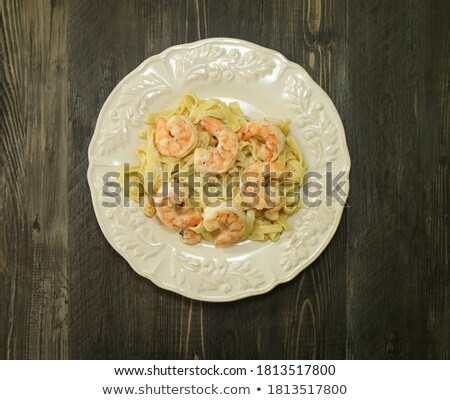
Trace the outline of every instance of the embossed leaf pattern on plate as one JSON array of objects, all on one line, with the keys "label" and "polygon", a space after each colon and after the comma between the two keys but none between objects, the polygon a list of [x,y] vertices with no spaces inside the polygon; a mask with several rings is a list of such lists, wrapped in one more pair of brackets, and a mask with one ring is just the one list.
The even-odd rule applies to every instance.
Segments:
[{"label": "embossed leaf pattern on plate", "polygon": [[290,231],[286,234],[286,238],[282,246],[282,254],[280,263],[284,271],[289,271],[298,266],[301,262],[309,257],[314,249],[316,249],[318,241],[318,235],[323,235],[331,226],[335,217],[335,207],[322,205],[316,208],[304,209],[300,211],[300,216],[296,221],[292,231]]},{"label": "embossed leaf pattern on plate", "polygon": [[[122,200],[118,206],[107,208],[105,212],[105,216],[109,223],[110,228],[116,244],[121,248],[128,252],[132,252],[135,257],[143,260],[147,260],[161,251],[164,247],[164,243],[158,241],[150,230],[147,223],[148,219],[141,211],[138,204],[131,202],[126,206]],[[98,201],[101,205],[104,200],[103,194],[104,184],[103,174],[98,174],[95,186],[96,186],[98,195]],[[118,178],[113,178],[108,181],[118,183]]]},{"label": "embossed leaf pattern on plate", "polygon": [[166,92],[170,89],[170,85],[161,77],[153,73],[146,75],[139,75],[139,80],[132,84],[126,84],[119,96],[115,105],[111,107],[102,126],[100,138],[97,146],[101,155],[110,154],[125,144],[130,137],[130,131],[135,132],[137,128],[142,128],[145,116],[149,111],[149,107],[159,95]]},{"label": "embossed leaf pattern on plate", "polygon": [[256,267],[252,267],[249,260],[230,261],[218,259],[211,259],[194,257],[174,251],[172,261],[172,270],[173,276],[180,285],[188,285],[190,289],[194,290],[199,293],[210,291],[218,291],[223,293],[227,293],[232,289],[246,290],[247,289],[256,289],[265,283],[263,275]]},{"label": "embossed leaf pattern on plate", "polygon": [[[339,151],[337,129],[324,111],[324,107],[321,102],[313,100],[313,88],[308,87],[304,79],[296,76],[288,76],[284,90],[284,96],[288,103],[288,108],[297,113],[296,123],[310,144],[310,150],[314,157],[314,166],[308,166],[308,170],[322,170],[321,179],[322,190],[326,189],[325,177],[323,173],[327,163],[332,163],[336,158],[336,153]],[[286,239],[282,246],[281,264],[284,270],[288,271],[296,267],[310,256],[318,241],[316,235],[325,233],[333,224],[335,217],[335,208],[334,200],[330,205],[324,195],[321,199],[317,199],[320,204],[316,207],[301,210],[294,225],[294,229],[286,234]]]},{"label": "embossed leaf pattern on plate", "polygon": [[275,66],[274,62],[266,57],[252,50],[241,52],[238,48],[227,49],[223,47],[214,45],[206,45],[193,49],[187,52],[184,56],[177,60],[176,67],[176,75],[187,81],[194,81],[202,79],[209,80],[216,82],[221,80],[230,81],[236,76],[242,77],[245,81],[254,81],[259,78],[272,73]]},{"label": "embossed leaf pattern on plate", "polygon": [[324,111],[324,106],[321,102],[313,100],[312,94],[313,88],[308,86],[303,78],[294,76],[288,76],[284,90],[284,96],[288,103],[287,107],[298,115],[295,121],[310,144],[310,152],[314,155],[315,167],[324,167],[326,161],[330,162],[336,160],[336,154],[339,149],[337,142],[338,138],[337,129],[328,116]]}]

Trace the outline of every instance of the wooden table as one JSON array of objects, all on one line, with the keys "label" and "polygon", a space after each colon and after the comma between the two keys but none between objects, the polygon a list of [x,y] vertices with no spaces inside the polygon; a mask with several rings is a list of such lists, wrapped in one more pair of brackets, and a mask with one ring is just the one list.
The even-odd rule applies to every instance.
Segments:
[{"label": "wooden table", "polygon": [[[450,56],[449,1],[354,1],[348,0],[250,1],[161,1],[25,1],[2,0],[1,160],[0,299],[0,357],[16,359],[31,358],[182,358],[317,358],[324,359],[359,358],[450,358],[450,271],[448,262],[450,97],[449,92]],[[352,163],[350,198],[337,234],[319,259],[296,278],[265,295],[226,304],[201,303],[162,290],[136,274],[105,240],[93,212],[86,176],[88,146],[101,105],[118,82],[146,58],[174,44],[221,36],[238,37],[281,51],[288,58],[302,65],[331,96],[344,122]]]}]

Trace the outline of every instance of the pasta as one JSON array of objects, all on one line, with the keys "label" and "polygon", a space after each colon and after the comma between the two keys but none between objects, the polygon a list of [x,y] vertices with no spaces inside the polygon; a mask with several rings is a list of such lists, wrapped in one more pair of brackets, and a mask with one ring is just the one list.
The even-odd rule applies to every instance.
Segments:
[{"label": "pasta", "polygon": [[[143,191],[134,186],[129,192],[131,200],[144,202],[144,213],[150,218],[156,214],[163,223],[178,231],[186,243],[196,243],[203,239],[223,246],[244,239],[263,241],[277,241],[283,231],[291,229],[287,218],[300,209],[301,203],[299,194],[307,166],[296,141],[289,133],[290,121],[267,118],[263,120],[251,121],[243,112],[237,102],[226,103],[216,98],[201,99],[192,93],[186,93],[173,109],[146,115],[147,130],[139,135],[145,142],[135,150],[140,163],[128,167],[121,175],[122,182],[133,182],[143,187]],[[266,197],[268,176],[270,181],[270,195]],[[246,174],[250,176],[247,183],[242,179]],[[257,197],[259,202],[251,201]]]}]

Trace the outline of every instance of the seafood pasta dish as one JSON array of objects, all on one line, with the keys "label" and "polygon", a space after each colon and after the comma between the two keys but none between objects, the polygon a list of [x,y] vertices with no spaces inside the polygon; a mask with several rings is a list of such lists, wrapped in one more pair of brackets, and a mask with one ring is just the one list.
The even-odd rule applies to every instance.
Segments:
[{"label": "seafood pasta dish", "polygon": [[139,203],[145,215],[151,218],[156,218],[163,224],[177,232],[182,241],[189,244],[196,244],[203,240],[211,242],[218,246],[226,246],[243,240],[276,241],[284,230],[290,230],[288,216],[298,211],[302,206],[300,193],[306,169],[304,158],[294,138],[289,135],[290,120],[278,120],[271,115],[261,119],[251,120],[245,115],[237,102],[226,103],[216,98],[202,99],[191,93],[186,93],[173,109],[146,115],[147,129],[140,134],[143,143],[137,149],[138,163],[134,165],[123,165],[121,180],[126,196]]}]

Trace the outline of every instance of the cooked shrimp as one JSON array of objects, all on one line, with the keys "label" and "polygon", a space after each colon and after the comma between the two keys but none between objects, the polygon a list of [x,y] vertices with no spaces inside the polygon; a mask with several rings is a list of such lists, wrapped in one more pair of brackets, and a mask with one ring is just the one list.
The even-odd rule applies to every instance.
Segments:
[{"label": "cooked shrimp", "polygon": [[161,154],[172,157],[181,158],[189,154],[196,146],[198,139],[197,130],[191,121],[186,116],[172,116],[167,121],[163,118],[158,118],[155,130],[155,140],[157,148]]},{"label": "cooked shrimp", "polygon": [[218,119],[210,117],[206,117],[201,120],[201,124],[206,130],[214,135],[218,140],[218,144],[217,148],[211,151],[206,149],[196,149],[194,155],[194,165],[196,170],[202,172],[206,172],[210,171],[220,173],[228,171],[234,164],[237,158],[239,148],[238,137]]},{"label": "cooked shrimp", "polygon": [[215,240],[215,245],[220,246],[228,245],[235,242],[243,237],[245,233],[245,215],[243,211],[236,206],[227,206],[223,203],[217,207],[205,207],[204,214],[203,224],[206,230],[210,232],[217,231],[221,231]]},{"label": "cooked shrimp", "polygon": [[275,124],[273,119],[269,119],[265,120],[254,120],[244,125],[238,132],[242,140],[246,141],[253,137],[256,137],[264,142],[258,152],[258,157],[264,161],[272,161],[276,160],[283,149],[285,144],[285,136],[279,127]]},{"label": "cooked shrimp", "polygon": [[169,186],[167,195],[163,197],[163,186],[154,197],[157,215],[164,224],[179,232],[184,242],[190,244],[195,244],[201,240],[201,235],[198,234],[190,229],[198,225],[202,220],[202,213],[194,208],[184,204],[184,201],[176,194],[173,186]]},{"label": "cooked shrimp", "polygon": [[290,171],[286,166],[276,162],[258,162],[245,169],[241,177],[242,181],[241,194],[242,199],[247,203],[252,204],[256,203],[255,208],[259,210],[276,208],[281,203],[282,199],[277,195],[274,196],[272,190],[272,182],[276,182],[283,178],[287,178]]},{"label": "cooked shrimp", "polygon": [[201,241],[202,240],[202,236],[194,231],[190,229],[184,229],[186,230],[182,230],[179,232],[182,238],[181,239],[184,243],[189,244],[195,244]]}]

